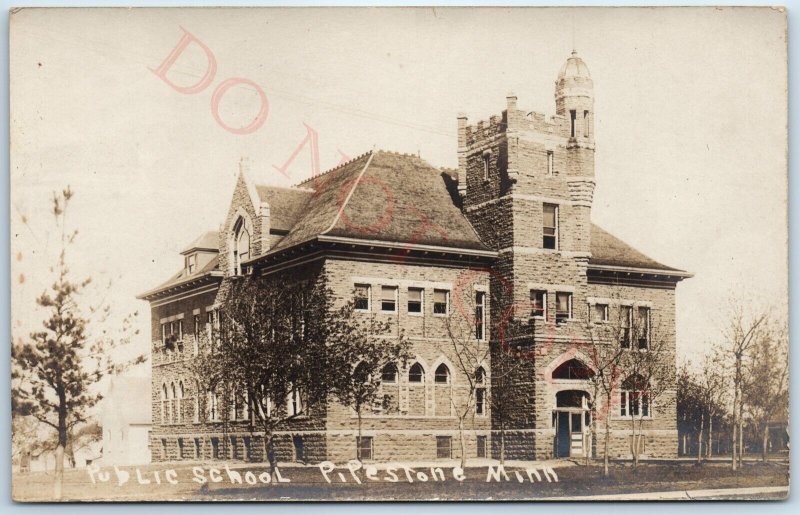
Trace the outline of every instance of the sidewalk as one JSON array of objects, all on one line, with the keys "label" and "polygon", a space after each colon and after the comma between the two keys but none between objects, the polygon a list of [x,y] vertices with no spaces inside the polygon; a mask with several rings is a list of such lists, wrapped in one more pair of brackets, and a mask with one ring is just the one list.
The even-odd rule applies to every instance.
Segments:
[{"label": "sidewalk", "polygon": [[[703,499],[707,500],[720,499],[726,499],[743,496],[750,498],[755,498],[760,495],[768,495],[770,499],[782,499],[788,496],[789,486],[783,487],[756,487],[721,489],[689,490],[654,492],[646,492],[623,494],[590,495],[586,496],[566,496],[539,498],[535,501],[650,501],[673,500],[686,500],[686,501]],[[782,494],[779,498],[774,494]]]}]

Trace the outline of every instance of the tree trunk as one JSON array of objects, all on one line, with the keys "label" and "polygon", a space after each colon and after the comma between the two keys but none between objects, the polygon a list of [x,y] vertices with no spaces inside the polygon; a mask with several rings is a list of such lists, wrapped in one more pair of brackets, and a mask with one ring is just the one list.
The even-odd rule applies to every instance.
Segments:
[{"label": "tree trunk", "polygon": [[55,500],[61,500],[62,496],[62,489],[64,466],[64,446],[59,443],[55,452],[55,475],[53,489],[53,496]]},{"label": "tree trunk", "polygon": [[768,454],[769,432],[769,424],[765,422],[764,426],[762,446],[762,462],[766,463],[768,460]]},{"label": "tree trunk", "polygon": [[738,466],[737,457],[737,445],[738,441],[737,437],[738,421],[738,416],[737,411],[739,408],[739,398],[741,394],[740,390],[741,386],[741,357],[737,354],[736,356],[734,382],[733,421],[732,419],[731,439],[732,470],[737,470]]},{"label": "tree trunk", "polygon": [[713,417],[711,413],[709,413],[708,427],[706,449],[706,456],[709,460],[712,456],[713,432]]},{"label": "tree trunk", "polygon": [[633,466],[635,469],[638,465],[638,443],[636,427],[636,421],[635,417],[631,414],[632,430],[632,448]]},{"label": "tree trunk", "polygon": [[701,419],[700,428],[698,434],[698,442],[697,459],[697,463],[700,464],[702,460],[702,441],[704,426],[704,413],[701,413]]},{"label": "tree trunk", "polygon": [[360,461],[361,459],[361,452],[362,430],[362,418],[361,411],[360,407],[356,409],[357,417],[357,426],[358,436],[356,444],[356,459]]},{"label": "tree trunk", "polygon": [[743,464],[743,456],[744,452],[743,439],[743,419],[742,414],[743,412],[742,407],[740,404],[739,413],[739,446],[738,444],[739,451],[738,455],[739,463],[739,468],[742,468]]},{"label": "tree trunk", "polygon": [[608,408],[605,418],[604,427],[605,425],[604,444],[604,477],[608,477],[609,473],[609,452],[610,430],[610,412],[611,400],[610,395],[608,395],[606,400]]},{"label": "tree trunk", "polygon": [[462,470],[466,470],[466,446],[465,442],[463,417],[459,417],[459,432],[461,453],[461,457],[460,466]]}]

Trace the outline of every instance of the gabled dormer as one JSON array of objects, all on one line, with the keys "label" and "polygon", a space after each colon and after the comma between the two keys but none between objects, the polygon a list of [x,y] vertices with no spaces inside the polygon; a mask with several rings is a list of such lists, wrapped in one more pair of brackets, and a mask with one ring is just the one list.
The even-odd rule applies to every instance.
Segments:
[{"label": "gabled dormer", "polygon": [[219,254],[219,231],[208,231],[189,244],[181,253],[184,257],[184,272],[186,276],[194,275],[205,269],[210,262]]}]

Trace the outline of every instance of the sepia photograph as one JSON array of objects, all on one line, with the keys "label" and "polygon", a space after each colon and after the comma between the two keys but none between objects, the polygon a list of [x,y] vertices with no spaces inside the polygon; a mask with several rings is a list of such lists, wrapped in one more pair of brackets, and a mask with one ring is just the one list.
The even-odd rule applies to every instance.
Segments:
[{"label": "sepia photograph", "polygon": [[782,7],[183,7],[175,8],[13,8],[9,11],[11,495],[15,502],[266,501],[593,501],[785,500],[789,494],[789,304],[787,11]]}]

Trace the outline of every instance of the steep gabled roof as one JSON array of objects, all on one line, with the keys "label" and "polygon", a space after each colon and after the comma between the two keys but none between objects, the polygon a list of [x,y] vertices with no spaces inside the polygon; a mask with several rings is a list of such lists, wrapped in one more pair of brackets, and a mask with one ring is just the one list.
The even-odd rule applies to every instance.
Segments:
[{"label": "steep gabled roof", "polygon": [[199,269],[194,274],[189,274],[185,267],[180,271],[158,286],[147,291],[137,296],[138,299],[150,300],[148,298],[171,288],[176,288],[192,284],[212,276],[221,276],[219,269],[219,256],[214,256],[206,265]]},{"label": "steep gabled roof", "polygon": [[286,231],[292,229],[302,214],[309,200],[313,194],[313,190],[307,189],[290,188],[265,185],[256,185],[257,192],[261,200],[268,203],[270,207],[270,226],[271,230]]},{"label": "steep gabled roof", "polygon": [[673,272],[677,275],[691,275],[684,271],[663,264],[652,259],[595,224],[592,224],[591,233],[591,252],[592,256],[589,262],[589,266],[604,266],[653,270],[660,270],[666,272]]},{"label": "steep gabled roof", "polygon": [[365,154],[331,171],[302,183],[302,187],[313,189],[295,225],[270,253],[323,236],[407,244],[432,245],[457,249],[488,251],[458,207],[454,204],[442,172],[416,156],[378,151]]}]

